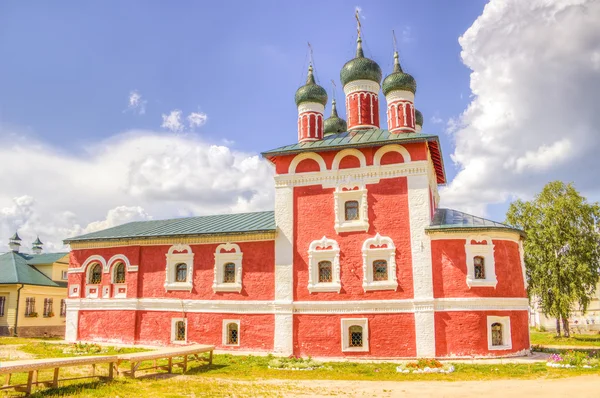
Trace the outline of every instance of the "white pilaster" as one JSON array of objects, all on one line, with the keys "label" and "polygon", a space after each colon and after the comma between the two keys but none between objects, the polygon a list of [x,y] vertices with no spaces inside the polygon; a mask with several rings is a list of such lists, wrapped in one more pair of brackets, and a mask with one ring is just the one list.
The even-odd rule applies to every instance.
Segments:
[{"label": "white pilaster", "polygon": [[432,261],[430,240],[424,229],[430,224],[430,216],[429,183],[427,174],[408,176],[408,193],[411,240],[411,248],[413,269],[414,299],[421,304],[415,307],[416,346],[418,357],[435,357],[435,328],[433,298]]},{"label": "white pilaster", "polygon": [[275,195],[275,219],[277,227],[277,235],[275,241],[275,303],[279,308],[275,315],[274,347],[274,351],[281,354],[290,355],[293,353],[293,314],[292,310],[293,292],[293,221],[294,217],[293,198],[293,187],[277,187]]},{"label": "white pilaster", "polygon": [[67,302],[67,307],[65,321],[66,322],[65,329],[65,341],[70,342],[76,342],[78,337],[78,322],[79,308],[72,308],[72,305],[70,303],[71,300],[67,299],[66,304]]}]

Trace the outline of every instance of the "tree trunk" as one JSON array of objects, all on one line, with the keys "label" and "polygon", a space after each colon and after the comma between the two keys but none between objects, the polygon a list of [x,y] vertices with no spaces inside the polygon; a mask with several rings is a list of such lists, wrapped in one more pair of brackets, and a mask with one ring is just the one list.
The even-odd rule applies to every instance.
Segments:
[{"label": "tree trunk", "polygon": [[556,337],[561,337],[561,329],[560,320],[560,316],[556,318]]},{"label": "tree trunk", "polygon": [[563,315],[562,319],[563,325],[563,331],[564,337],[570,337],[570,333],[569,329],[568,318],[565,318]]}]

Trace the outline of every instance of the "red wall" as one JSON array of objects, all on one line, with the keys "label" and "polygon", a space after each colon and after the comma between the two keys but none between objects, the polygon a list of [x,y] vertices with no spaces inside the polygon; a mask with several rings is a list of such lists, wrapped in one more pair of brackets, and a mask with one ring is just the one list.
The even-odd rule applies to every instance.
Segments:
[{"label": "red wall", "polygon": [[523,279],[519,250],[516,242],[504,240],[493,240],[496,278],[498,282],[496,287],[472,287],[470,290],[466,283],[467,270],[466,265],[465,239],[431,240],[432,250],[434,298],[453,297],[527,297]]},{"label": "red wall", "polygon": [[[298,187],[294,188],[294,205],[295,209],[294,234],[295,239],[294,246],[294,300],[349,300],[372,299],[401,299],[413,297],[412,264],[410,242],[410,232],[406,177],[382,180],[379,184],[367,185],[368,193],[369,215],[370,228],[368,232],[348,232],[337,234],[334,227],[334,200],[333,189],[324,189],[320,186]],[[363,275],[362,245],[365,240],[374,236],[378,232],[384,236],[389,236],[396,246],[396,254],[397,276],[399,285],[397,291],[376,291],[364,292],[362,285]],[[311,242],[322,238],[325,234],[327,238],[336,240],[340,247],[340,273],[342,288],[341,293],[323,292],[310,294],[307,288],[308,282],[308,249]]]},{"label": "red wall", "polygon": [[[294,355],[305,356],[360,357],[414,357],[416,353],[416,343],[414,319],[413,314],[401,313],[400,314],[338,315],[294,315]],[[367,318],[369,333],[369,352],[342,352],[341,345],[341,318]]]},{"label": "red wall", "polygon": [[[469,312],[455,311],[435,312],[436,357],[455,356],[486,355],[499,356],[524,350],[529,348],[528,311],[473,311]],[[512,349],[488,351],[487,320],[487,316],[510,316],[510,320],[512,344]]]},{"label": "red wall", "polygon": [[84,310],[79,312],[78,331],[78,339],[85,341],[116,341],[130,344],[135,342],[136,315],[135,311],[86,311]]}]

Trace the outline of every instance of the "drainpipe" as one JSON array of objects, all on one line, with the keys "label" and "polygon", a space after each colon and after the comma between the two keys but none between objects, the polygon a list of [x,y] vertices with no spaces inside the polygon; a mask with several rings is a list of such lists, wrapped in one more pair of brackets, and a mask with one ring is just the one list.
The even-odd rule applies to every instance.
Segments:
[{"label": "drainpipe", "polygon": [[24,289],[24,284],[21,284],[17,291],[17,301],[16,310],[14,328],[14,332],[13,330],[14,337],[18,337],[17,336],[18,316],[20,299],[20,292],[23,287]]}]

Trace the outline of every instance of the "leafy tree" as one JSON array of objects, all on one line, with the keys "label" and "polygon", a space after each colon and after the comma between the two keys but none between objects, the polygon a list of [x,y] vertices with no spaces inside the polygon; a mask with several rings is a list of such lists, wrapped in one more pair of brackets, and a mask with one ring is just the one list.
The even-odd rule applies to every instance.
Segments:
[{"label": "leafy tree", "polygon": [[600,205],[596,203],[588,203],[585,197],[581,196],[573,186],[559,181],[554,181],[547,184],[539,194],[530,202],[518,200],[511,204],[507,213],[507,223],[524,230],[527,235],[524,245],[529,297],[535,297],[540,300],[540,304],[543,314],[556,318],[557,336],[561,335],[561,319],[565,337],[569,336],[568,320],[576,304],[585,312],[599,280],[600,249],[599,240]]}]

